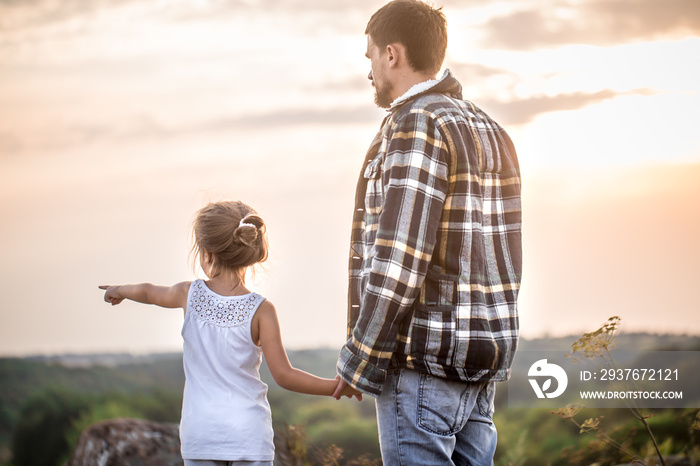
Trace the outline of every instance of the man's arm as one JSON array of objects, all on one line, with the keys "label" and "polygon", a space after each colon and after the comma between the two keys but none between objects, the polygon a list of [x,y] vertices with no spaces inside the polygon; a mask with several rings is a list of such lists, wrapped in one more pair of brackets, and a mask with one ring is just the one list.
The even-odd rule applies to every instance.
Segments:
[{"label": "man's arm", "polygon": [[411,307],[421,287],[431,259],[448,186],[447,147],[430,114],[418,112],[407,114],[392,128],[382,175],[384,190],[384,204],[378,218],[374,255],[371,260],[371,267],[360,307],[359,317],[350,339],[341,351],[337,370],[342,379],[355,388],[371,395],[379,395],[391,357],[395,349],[399,324]]}]

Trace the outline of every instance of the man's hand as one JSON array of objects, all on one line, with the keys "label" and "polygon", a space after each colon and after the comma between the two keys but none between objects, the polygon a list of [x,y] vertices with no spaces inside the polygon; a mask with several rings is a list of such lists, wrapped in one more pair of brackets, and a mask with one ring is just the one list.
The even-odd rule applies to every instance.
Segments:
[{"label": "man's hand", "polygon": [[332,396],[338,401],[342,396],[346,396],[349,398],[356,397],[358,401],[362,401],[362,393],[346,383],[339,375],[335,377],[339,382]]}]

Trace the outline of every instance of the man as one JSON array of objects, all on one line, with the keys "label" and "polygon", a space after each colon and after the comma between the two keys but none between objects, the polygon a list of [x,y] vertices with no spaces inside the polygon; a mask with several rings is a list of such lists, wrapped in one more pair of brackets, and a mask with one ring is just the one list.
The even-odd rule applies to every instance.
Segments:
[{"label": "man", "polygon": [[380,443],[384,465],[492,464],[497,433],[492,421],[495,382],[507,380],[518,338],[517,298],[521,274],[521,211],[519,167],[513,143],[502,128],[477,107],[461,98],[461,86],[448,70],[438,78],[448,44],[444,13],[416,0],[393,0],[374,14],[367,25],[367,56],[371,63],[370,75],[377,105],[389,111],[369,150],[358,183],[351,243],[348,322],[349,340],[340,352],[337,368],[342,379],[337,394],[346,384],[376,398]]}]

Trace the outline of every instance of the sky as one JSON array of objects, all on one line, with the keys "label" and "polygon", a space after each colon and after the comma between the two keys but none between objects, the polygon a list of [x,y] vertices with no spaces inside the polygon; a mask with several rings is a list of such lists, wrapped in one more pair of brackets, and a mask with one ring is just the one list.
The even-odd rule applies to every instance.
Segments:
[{"label": "sky", "polygon": [[[373,104],[364,32],[367,20],[385,2],[302,0],[0,0],[0,316],[0,356],[102,352],[142,353],[181,350],[182,312],[127,302],[114,308],[104,303],[98,285],[146,282],[170,284],[199,277],[188,260],[193,213],[210,200],[239,199],[253,206],[268,223],[270,258],[246,283],[276,304],[287,348],[339,347],[344,343],[348,245],[356,179],[366,150],[385,112]],[[493,116],[509,132],[516,146],[522,171],[524,272],[519,304],[523,338],[575,335],[598,328],[610,315],[622,316],[622,330],[700,335],[699,302],[696,295],[700,258],[700,4],[695,0],[448,0],[441,4],[448,21],[449,44],[445,64],[463,84],[464,96]]]}]

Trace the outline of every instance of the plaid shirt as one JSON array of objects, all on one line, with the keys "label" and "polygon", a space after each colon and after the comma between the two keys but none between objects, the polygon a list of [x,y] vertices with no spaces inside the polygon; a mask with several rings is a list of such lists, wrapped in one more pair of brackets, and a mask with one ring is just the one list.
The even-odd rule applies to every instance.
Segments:
[{"label": "plaid shirt", "polygon": [[519,323],[516,303],[521,277],[521,206],[519,165],[514,147],[506,131],[470,102],[461,100],[461,86],[448,70],[442,78],[421,92],[395,100],[369,150],[358,182],[352,232],[349,271],[348,343],[341,350],[337,368],[342,378],[358,390],[378,397],[388,369],[407,368],[443,378],[467,381],[507,381],[517,343]]}]

